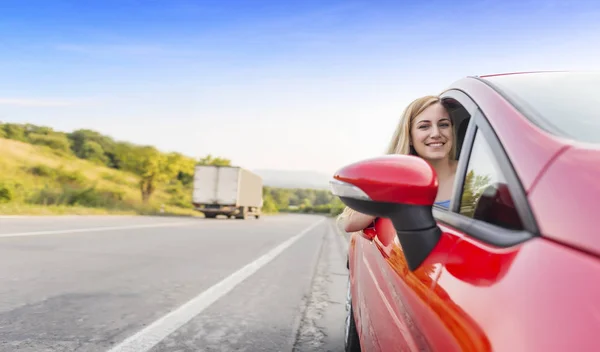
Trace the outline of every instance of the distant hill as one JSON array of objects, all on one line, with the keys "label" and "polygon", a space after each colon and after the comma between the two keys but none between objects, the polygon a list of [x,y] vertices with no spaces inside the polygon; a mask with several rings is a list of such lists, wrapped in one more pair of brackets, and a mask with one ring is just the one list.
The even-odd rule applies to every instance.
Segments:
[{"label": "distant hill", "polygon": [[142,202],[139,186],[140,177],[134,173],[110,168],[97,162],[82,159],[64,151],[53,149],[43,145],[36,145],[0,137],[0,214],[105,214],[110,213],[121,214],[157,214],[162,205],[166,214],[197,215],[191,208],[191,191],[180,189],[170,185],[161,185],[157,188],[153,197],[146,205]]},{"label": "distant hill", "polygon": [[323,173],[312,171],[277,170],[269,169],[260,169],[258,170],[251,170],[263,178],[263,184],[266,186],[282,188],[292,188],[315,189],[329,189],[329,183],[331,176]]}]

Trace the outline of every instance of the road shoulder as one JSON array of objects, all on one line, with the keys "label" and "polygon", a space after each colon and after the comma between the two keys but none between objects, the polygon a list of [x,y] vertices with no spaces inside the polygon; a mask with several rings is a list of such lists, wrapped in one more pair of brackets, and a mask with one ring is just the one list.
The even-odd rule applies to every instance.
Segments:
[{"label": "road shoulder", "polygon": [[347,282],[346,254],[347,250],[347,238],[343,232],[339,231],[334,221],[330,220],[330,230],[324,238],[323,245],[312,283],[310,292],[294,346],[293,352],[324,351],[343,351],[344,345],[345,294]]}]

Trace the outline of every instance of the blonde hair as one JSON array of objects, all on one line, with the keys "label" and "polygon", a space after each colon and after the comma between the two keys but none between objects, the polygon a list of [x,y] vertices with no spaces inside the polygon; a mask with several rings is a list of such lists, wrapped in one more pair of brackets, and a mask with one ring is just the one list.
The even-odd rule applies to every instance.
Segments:
[{"label": "blonde hair", "polygon": [[[415,155],[419,156],[410,144],[411,134],[411,127],[414,119],[426,109],[431,106],[438,103],[443,105],[440,96],[427,95],[413,100],[405,109],[402,114],[399,122],[389,143],[385,154]],[[357,212],[346,206],[343,211],[338,217],[338,222],[343,219],[348,218],[351,214]],[[455,161],[456,157],[456,143],[452,143],[452,147],[450,153],[450,158]],[[452,129],[454,138],[455,136],[455,129],[454,125]]]}]

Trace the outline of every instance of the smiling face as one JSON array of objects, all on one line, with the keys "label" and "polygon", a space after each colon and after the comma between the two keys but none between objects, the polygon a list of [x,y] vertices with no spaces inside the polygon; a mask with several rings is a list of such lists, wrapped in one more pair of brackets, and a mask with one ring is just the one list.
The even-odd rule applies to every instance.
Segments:
[{"label": "smiling face", "polygon": [[411,128],[411,144],[419,156],[427,160],[439,160],[449,158],[450,153],[454,142],[453,127],[448,113],[444,107],[440,104],[436,103],[427,108],[414,118]]}]

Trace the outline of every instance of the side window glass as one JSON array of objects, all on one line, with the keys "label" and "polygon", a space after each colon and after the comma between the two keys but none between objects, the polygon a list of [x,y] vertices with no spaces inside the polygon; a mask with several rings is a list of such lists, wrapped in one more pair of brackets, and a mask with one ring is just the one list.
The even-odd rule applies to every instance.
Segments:
[{"label": "side window glass", "polygon": [[509,191],[506,179],[496,159],[488,142],[480,131],[477,131],[475,137],[463,186],[460,208],[460,214],[508,229],[521,230],[523,225],[514,204],[513,198]]}]

